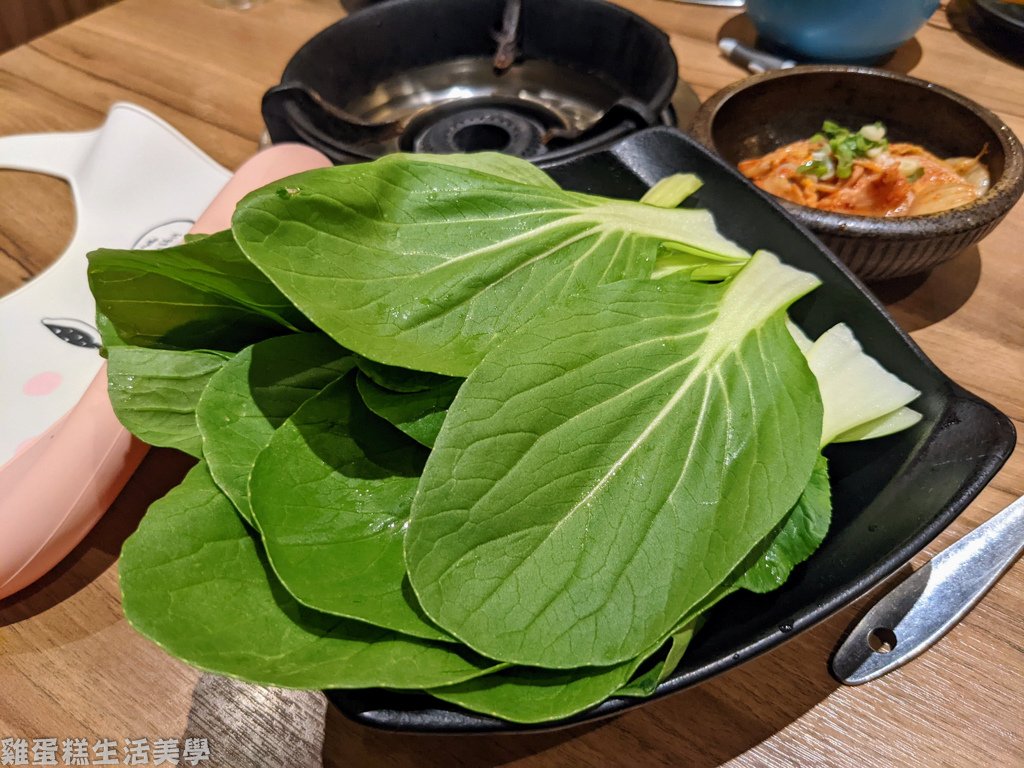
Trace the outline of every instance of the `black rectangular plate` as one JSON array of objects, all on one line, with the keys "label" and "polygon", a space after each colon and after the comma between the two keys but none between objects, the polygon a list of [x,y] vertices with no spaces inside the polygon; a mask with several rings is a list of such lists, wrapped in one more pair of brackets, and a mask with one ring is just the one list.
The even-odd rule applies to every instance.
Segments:
[{"label": "black rectangular plate", "polygon": [[327,691],[328,699],[350,719],[376,728],[423,733],[459,732],[468,733],[549,730],[607,717],[702,682],[782,643],[855,600],[905,564],[964,510],[1008,458],[1015,444],[1015,430],[1007,416],[960,387],[938,370],[856,278],[774,201],[748,183],[737,172],[682,133],[670,128],[651,128],[603,149],[546,169],[564,188],[635,200],[659,179],[677,172],[696,172],[705,184],[685,205],[712,210],[719,230],[749,250],[768,249],[793,266],[816,274],[824,284],[792,307],[791,316],[813,339],[838,322],[847,322],[867,352],[888,369],[923,393],[913,406],[925,416],[915,428],[886,438],[828,447],[834,507],[832,525],[823,545],[779,590],[768,594],[738,593],[718,604],[688,649],[679,669],[648,699],[612,698],[572,718],[530,727],[468,712],[428,696],[381,690]]}]

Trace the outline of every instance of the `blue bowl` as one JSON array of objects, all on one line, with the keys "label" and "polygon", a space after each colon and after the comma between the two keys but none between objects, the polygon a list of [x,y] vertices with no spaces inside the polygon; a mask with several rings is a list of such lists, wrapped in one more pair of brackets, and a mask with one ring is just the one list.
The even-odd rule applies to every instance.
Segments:
[{"label": "blue bowl", "polygon": [[746,11],[761,36],[803,58],[822,61],[866,63],[878,60],[910,39],[940,5],[940,0],[747,0]]}]

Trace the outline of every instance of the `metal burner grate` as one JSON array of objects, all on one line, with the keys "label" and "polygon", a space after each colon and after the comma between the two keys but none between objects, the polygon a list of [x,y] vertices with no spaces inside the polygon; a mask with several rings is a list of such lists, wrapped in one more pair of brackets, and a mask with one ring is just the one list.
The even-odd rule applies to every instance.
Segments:
[{"label": "metal burner grate", "polygon": [[[320,33],[301,49],[287,66],[281,83],[264,97],[264,116],[272,141],[302,141],[322,150],[337,163],[365,160],[398,151],[444,153],[495,150],[523,157],[543,165],[607,143],[639,129],[656,124],[674,124],[675,117],[670,102],[676,82],[676,61],[666,36],[650,24],[622,8],[596,0],[550,0],[521,3],[521,16],[511,20],[507,0],[392,0],[354,14]],[[687,87],[682,95],[687,113],[697,101]],[[516,45],[507,46],[510,34]]]}]

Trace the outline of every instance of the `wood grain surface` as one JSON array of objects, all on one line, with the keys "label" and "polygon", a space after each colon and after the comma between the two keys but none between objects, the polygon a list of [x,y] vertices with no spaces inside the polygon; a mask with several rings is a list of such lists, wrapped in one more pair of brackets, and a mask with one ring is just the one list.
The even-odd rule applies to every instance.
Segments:
[{"label": "wood grain surface", "polygon": [[0,0],[0,52],[21,44],[117,0]]},{"label": "wood grain surface", "polygon": [[[347,722],[317,694],[259,688],[200,673],[169,657],[129,629],[120,612],[115,558],[146,508],[180,477],[188,463],[172,451],[153,451],[100,526],[54,571],[21,594],[0,603],[0,738],[208,738],[214,764],[231,768],[330,766],[770,766],[1024,766],[1024,566],[1012,569],[973,612],[932,650],[884,679],[856,688],[839,686],[827,673],[826,661],[847,627],[866,604],[861,601],[774,651],[703,685],[599,725],[518,737],[413,737],[376,732]],[[333,0],[269,0],[243,13],[198,0],[125,0],[0,57],[0,134],[94,128],[115,100],[133,101],[163,116],[221,164],[234,168],[254,152],[262,128],[258,100],[302,42],[343,13]],[[892,314],[945,372],[1007,413],[1024,433],[1024,205],[1018,205],[991,237],[925,277],[909,278],[879,289]],[[886,66],[954,88],[998,112],[1019,136],[1024,136],[1024,75],[1019,54],[979,34],[965,4],[942,9]],[[0,171],[0,293],[9,291],[45,268],[70,236],[74,215],[60,181]],[[719,56],[714,42],[722,34],[750,38],[750,25],[737,11],[650,0],[623,0],[669,32],[684,77],[702,98],[745,74]],[[1024,493],[1024,451],[1018,450],[993,482],[954,524],[914,560],[917,565]]]}]

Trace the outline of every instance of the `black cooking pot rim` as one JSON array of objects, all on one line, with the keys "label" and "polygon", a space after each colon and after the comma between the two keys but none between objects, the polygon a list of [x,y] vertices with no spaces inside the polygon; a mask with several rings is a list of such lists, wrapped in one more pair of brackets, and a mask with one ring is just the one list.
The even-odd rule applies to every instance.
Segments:
[{"label": "black cooking pot rim", "polygon": [[[505,0],[390,0],[344,18],[312,37],[289,61],[282,78],[282,85],[305,87],[321,95],[326,103],[342,107],[355,96],[365,94],[374,85],[402,72],[454,58],[492,56],[496,44],[492,36],[500,22]],[[547,0],[543,3],[523,3],[523,54],[587,72],[613,85],[631,102],[643,107],[638,113],[660,119],[677,85],[677,63],[666,33],[630,11],[602,0]],[[273,88],[264,99],[264,116],[272,141],[303,141],[325,151],[338,163],[363,159],[362,153],[343,148],[313,121],[297,127],[309,106],[298,107],[288,98],[272,98]],[[631,127],[632,131],[657,122],[650,117]],[[610,131],[608,139],[622,136],[622,130]],[[415,39],[429,41],[428,45],[409,45]],[[346,83],[359,85],[342,91]],[[586,146],[591,149],[595,142],[588,139]],[[570,152],[557,152],[561,158]]]}]

